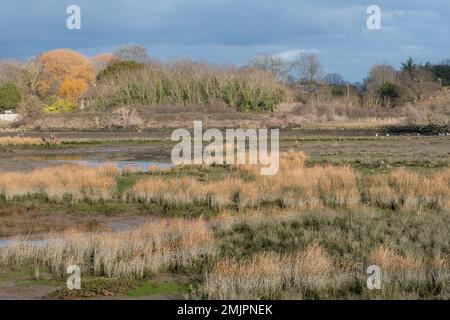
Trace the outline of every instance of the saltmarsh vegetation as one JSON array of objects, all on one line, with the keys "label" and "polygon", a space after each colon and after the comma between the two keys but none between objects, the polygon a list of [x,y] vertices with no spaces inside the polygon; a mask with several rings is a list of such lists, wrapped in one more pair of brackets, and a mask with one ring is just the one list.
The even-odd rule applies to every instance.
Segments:
[{"label": "saltmarsh vegetation", "polygon": [[36,170],[30,173],[21,173],[16,172],[0,174],[0,194],[7,201],[33,196],[38,197],[44,197],[45,201],[56,202],[69,201],[73,203],[83,201],[90,201],[90,202],[111,200],[113,196],[116,185],[116,178],[119,173],[118,168],[113,166],[106,166],[99,168],[92,168],[69,165],[55,168],[45,168]]},{"label": "saltmarsh vegetation", "polygon": [[0,137],[0,146],[38,146],[43,145],[43,140],[39,138],[19,137]]},{"label": "saltmarsh vegetation", "polygon": [[207,227],[205,221],[199,219],[191,220],[178,219],[164,220],[160,219],[141,226],[135,230],[114,233],[108,232],[87,235],[76,231],[69,231],[60,235],[58,239],[47,238],[41,246],[29,242],[18,240],[0,250],[0,261],[3,266],[39,265],[47,268],[57,275],[62,277],[65,275],[67,266],[75,264],[81,266],[85,275],[101,276],[113,278],[122,277],[132,277],[140,280],[163,271],[190,267],[198,260],[215,254],[215,246],[213,242],[213,234]]},{"label": "saltmarsh vegetation", "polygon": [[[77,166],[65,166],[26,173],[0,173],[0,202],[12,202],[31,197],[50,202],[87,203],[118,201],[128,205],[138,202],[144,206],[161,208],[160,217],[136,229],[117,232],[85,233],[74,231],[46,236],[44,242],[32,243],[19,238],[0,248],[0,266],[11,267],[42,266],[52,271],[56,276],[64,277],[67,265],[80,264],[85,275],[97,277],[147,279],[161,272],[187,273],[192,276],[191,298],[304,299],[329,298],[449,298],[450,235],[450,172],[448,168],[427,173],[419,173],[404,169],[395,169],[388,173],[367,175],[345,166],[307,166],[305,154],[289,152],[282,154],[279,173],[275,176],[261,176],[256,166],[187,167],[139,173],[129,167],[121,175],[115,167],[89,168]],[[366,267],[380,265],[383,274],[381,291],[369,291],[366,286]],[[169,213],[186,211],[198,206],[201,218],[170,218]]]}]

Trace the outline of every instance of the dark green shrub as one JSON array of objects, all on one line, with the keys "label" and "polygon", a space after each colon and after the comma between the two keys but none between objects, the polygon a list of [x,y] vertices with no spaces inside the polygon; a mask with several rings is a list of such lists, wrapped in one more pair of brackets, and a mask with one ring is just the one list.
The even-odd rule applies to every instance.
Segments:
[{"label": "dark green shrub", "polygon": [[393,106],[395,105],[395,101],[400,97],[400,90],[398,86],[394,84],[387,82],[386,82],[379,87],[377,91],[380,99],[381,99],[383,105],[388,107]]},{"label": "dark green shrub", "polygon": [[120,61],[110,65],[105,69],[99,73],[97,77],[97,81],[100,81],[106,79],[112,79],[116,78],[121,74],[125,72],[132,72],[137,70],[143,67],[145,65],[132,61]]},{"label": "dark green shrub", "polygon": [[345,95],[345,92],[344,87],[334,85],[336,86],[332,86],[331,91],[332,96],[335,97],[341,97]]},{"label": "dark green shrub", "polygon": [[8,82],[1,86],[0,87],[0,109],[8,110],[15,109],[17,108],[22,100],[22,96],[20,90],[15,84],[11,82]]},{"label": "dark green shrub", "polygon": [[432,67],[432,71],[434,75],[442,80],[442,85],[445,86],[450,86],[450,65],[440,64],[442,65],[436,65]]}]

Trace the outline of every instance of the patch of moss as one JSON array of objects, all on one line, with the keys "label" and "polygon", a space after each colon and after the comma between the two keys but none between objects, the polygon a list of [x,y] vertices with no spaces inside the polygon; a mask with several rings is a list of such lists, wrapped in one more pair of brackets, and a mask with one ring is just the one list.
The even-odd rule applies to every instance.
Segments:
[{"label": "patch of moss", "polygon": [[50,295],[51,298],[58,299],[68,300],[72,299],[89,298],[101,296],[115,296],[128,291],[139,286],[140,282],[134,279],[126,279],[92,278],[83,278],[81,282],[81,290],[70,290],[66,288],[61,289],[56,291]]}]

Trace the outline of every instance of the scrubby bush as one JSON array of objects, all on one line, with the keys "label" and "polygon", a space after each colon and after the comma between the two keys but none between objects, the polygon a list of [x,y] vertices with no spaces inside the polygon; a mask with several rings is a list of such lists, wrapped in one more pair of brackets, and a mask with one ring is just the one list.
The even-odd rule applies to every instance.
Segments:
[{"label": "scrubby bush", "polygon": [[343,87],[341,86],[333,86],[331,89],[331,95],[334,97],[340,97],[344,96],[345,92]]},{"label": "scrubby bush", "polygon": [[22,96],[20,90],[15,84],[11,82],[7,82],[7,83],[1,86],[0,87],[0,109],[4,109],[8,110],[17,108],[22,100]]},{"label": "scrubby bush", "polygon": [[395,101],[400,95],[400,90],[397,85],[394,84],[389,82],[386,82],[379,87],[377,91],[381,100],[383,105],[389,107],[395,105]]},{"label": "scrubby bush", "polygon": [[54,114],[66,112],[73,112],[77,110],[78,109],[77,105],[73,104],[73,103],[66,100],[60,99],[56,99],[53,103],[44,107],[44,112]]},{"label": "scrubby bush", "polygon": [[132,61],[119,61],[117,62],[112,64],[107,67],[97,75],[97,81],[99,81],[107,79],[115,79],[122,73],[128,72],[132,72],[139,69],[143,67],[145,65]]}]

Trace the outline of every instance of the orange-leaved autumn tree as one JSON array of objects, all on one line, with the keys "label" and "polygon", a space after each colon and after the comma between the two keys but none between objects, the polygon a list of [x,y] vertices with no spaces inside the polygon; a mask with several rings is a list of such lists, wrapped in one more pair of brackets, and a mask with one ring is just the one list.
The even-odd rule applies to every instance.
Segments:
[{"label": "orange-leaved autumn tree", "polygon": [[37,59],[41,66],[41,70],[39,79],[38,88],[39,93],[42,97],[55,96],[62,98],[75,103],[79,97],[87,91],[90,85],[94,83],[95,79],[95,71],[93,66],[89,59],[81,54],[69,49],[59,49],[44,53]]}]

